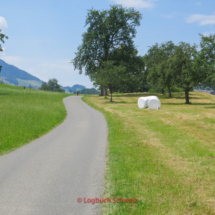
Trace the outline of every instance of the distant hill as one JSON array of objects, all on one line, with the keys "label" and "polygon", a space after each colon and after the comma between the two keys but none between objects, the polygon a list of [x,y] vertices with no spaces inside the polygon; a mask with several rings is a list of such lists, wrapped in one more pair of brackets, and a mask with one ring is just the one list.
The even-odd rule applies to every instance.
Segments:
[{"label": "distant hill", "polygon": [[74,84],[76,85],[71,86],[73,87],[66,86],[68,87],[63,87],[64,89],[70,92],[78,91],[84,89],[86,89],[86,87],[82,85]]},{"label": "distant hill", "polygon": [[2,60],[0,58],[0,64],[2,67],[0,74],[0,79],[3,79],[3,83],[4,82],[7,84],[11,83],[12,84],[17,85],[17,81],[19,86],[24,86],[29,87],[29,86],[38,88],[41,86],[42,80],[12,65],[8,64]]},{"label": "distant hill", "polygon": [[100,94],[100,91],[99,91],[94,88],[90,88],[92,89],[85,88],[87,89],[83,89],[78,92],[81,94]]},{"label": "distant hill", "polygon": [[[2,68],[0,74],[0,81],[4,80],[3,81],[3,83],[17,85],[18,82],[18,86],[24,86],[28,87],[35,88],[39,89],[43,81],[36,77],[32,75],[27,72],[20,69],[12,65],[8,64],[4,61],[0,59],[0,66],[2,66]],[[69,93],[72,92],[81,90],[86,88],[85,86],[77,84],[76,84],[71,87],[70,86],[64,87],[60,86],[64,89]]]}]

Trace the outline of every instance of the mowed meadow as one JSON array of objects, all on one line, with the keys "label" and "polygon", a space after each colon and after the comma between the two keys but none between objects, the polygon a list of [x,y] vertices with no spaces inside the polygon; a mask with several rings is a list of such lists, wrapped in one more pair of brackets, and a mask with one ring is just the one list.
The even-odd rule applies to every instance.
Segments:
[{"label": "mowed meadow", "polygon": [[114,94],[112,103],[110,97],[88,96],[82,97],[85,102],[102,112],[105,116],[109,127],[108,148],[105,191],[104,196],[113,199],[113,197],[120,198],[137,198],[139,203],[112,203],[103,203],[103,214],[115,214],[119,215],[132,214],[138,215],[143,214],[175,214],[200,214],[215,214],[215,96],[204,93],[190,92],[190,100],[192,104],[188,105],[185,104],[184,93],[173,93],[173,98],[168,98],[167,95],[155,94],[160,98],[162,105],[160,110],[137,109],[137,99],[142,96],[148,96],[148,93],[118,94]]},{"label": "mowed meadow", "polygon": [[52,129],[59,124],[63,122],[67,114],[65,107],[63,103],[63,98],[69,95],[64,93],[59,93],[29,89],[23,89],[22,87],[18,87],[0,84],[0,155],[7,153],[30,142],[48,132]]}]

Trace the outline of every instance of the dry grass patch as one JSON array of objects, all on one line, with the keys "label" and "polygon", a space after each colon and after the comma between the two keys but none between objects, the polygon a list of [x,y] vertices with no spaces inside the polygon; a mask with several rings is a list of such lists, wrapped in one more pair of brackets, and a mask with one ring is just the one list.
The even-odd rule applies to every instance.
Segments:
[{"label": "dry grass patch", "polygon": [[139,199],[139,203],[135,205],[123,204],[120,203],[116,204],[112,203],[103,205],[104,214],[215,214],[215,206],[214,202],[215,190],[215,151],[214,140],[215,132],[214,127],[215,117],[213,114],[215,110],[215,97],[202,93],[197,93],[191,92],[191,99],[192,105],[184,105],[184,95],[181,93],[172,94],[175,98],[168,99],[165,95],[158,95],[162,103],[162,108],[158,111],[143,109],[138,109],[137,104],[138,97],[149,95],[140,93],[132,94],[117,94],[113,96],[114,102],[112,103],[103,97],[95,96],[84,97],[84,101],[103,112],[105,114],[109,128],[108,165],[106,176],[106,188],[105,195],[110,198],[114,196],[125,198],[130,198],[135,197]]}]

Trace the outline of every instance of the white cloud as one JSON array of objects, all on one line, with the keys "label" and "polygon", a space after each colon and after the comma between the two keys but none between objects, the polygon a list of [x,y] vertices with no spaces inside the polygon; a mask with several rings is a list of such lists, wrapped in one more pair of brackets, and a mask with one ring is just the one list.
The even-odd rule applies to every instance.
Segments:
[{"label": "white cloud", "polygon": [[198,14],[194,14],[190,16],[191,17],[186,18],[186,22],[188,23],[192,23],[196,22],[201,26],[206,25],[215,24],[215,15],[206,15]]},{"label": "white cloud", "polygon": [[4,17],[0,16],[0,29],[7,28],[8,27],[6,19]]},{"label": "white cloud", "polygon": [[203,35],[206,36],[210,36],[210,35],[215,33],[215,32],[211,31],[207,31],[209,32],[204,32]]},{"label": "white cloud", "polygon": [[120,4],[126,7],[144,8],[150,8],[154,7],[154,4],[152,0],[111,0],[114,1],[116,4]]}]

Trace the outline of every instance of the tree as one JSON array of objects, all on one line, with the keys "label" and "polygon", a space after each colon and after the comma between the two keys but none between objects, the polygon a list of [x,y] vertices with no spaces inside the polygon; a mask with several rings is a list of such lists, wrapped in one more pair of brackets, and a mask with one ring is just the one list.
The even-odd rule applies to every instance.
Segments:
[{"label": "tree", "polygon": [[43,82],[40,88],[40,90],[54,91],[57,92],[65,92],[65,90],[60,88],[60,85],[58,84],[58,80],[54,78],[55,79],[49,79],[48,83]]},{"label": "tree", "polygon": [[[108,10],[99,11],[93,9],[89,10],[86,20],[85,26],[89,26],[86,32],[82,36],[82,45],[79,46],[76,56],[72,62],[73,62],[75,69],[78,69],[81,75],[84,67],[85,69],[85,75],[92,75],[98,72],[103,61],[108,61],[110,52],[111,52],[123,45],[125,45],[128,47],[134,47],[133,40],[136,34],[136,26],[140,26],[140,20],[142,17],[140,13],[132,8],[124,8],[120,5],[114,5]],[[105,87],[101,86],[101,95],[104,95],[104,88]]]},{"label": "tree", "polygon": [[189,104],[189,92],[194,89],[192,88],[197,85],[200,79],[200,74],[196,68],[195,59],[197,55],[197,46],[195,45],[192,46],[188,43],[182,42],[175,48],[175,53],[171,61],[171,65],[170,66],[173,71],[175,71],[174,75],[176,83],[179,87],[183,88],[183,89],[185,93],[186,104]]},{"label": "tree", "polygon": [[99,71],[95,74],[91,76],[91,78],[94,82],[95,80],[95,85],[101,85],[109,88],[111,96],[111,103],[112,101],[112,95],[114,90],[120,83],[121,78],[123,75],[126,69],[124,66],[120,65],[115,65],[115,62],[113,61],[105,61],[107,62],[103,62],[101,66]]},{"label": "tree", "polygon": [[[0,30],[0,40],[3,44],[5,42],[4,39],[8,39],[8,36],[5,35],[1,33],[1,28]],[[0,45],[0,51],[3,51],[1,44]],[[2,68],[2,67],[0,64],[0,73]]]},{"label": "tree", "polygon": [[126,68],[120,78],[118,76],[119,82],[118,87],[114,89],[117,90],[121,92],[136,92],[141,90],[146,80],[144,72],[145,65],[142,57],[137,55],[138,53],[137,49],[133,47],[129,47],[125,45],[123,45],[116,49],[115,50],[110,52],[109,56],[109,60],[114,61],[116,66],[123,66]]},{"label": "tree", "polygon": [[200,34],[201,38],[201,40],[200,45],[201,49],[195,60],[196,65],[196,69],[197,69],[200,75],[200,83],[201,81],[204,85],[209,86],[214,88],[215,86],[215,34],[210,34],[210,36],[205,36]]},{"label": "tree", "polygon": [[164,88],[168,88],[169,97],[171,97],[171,88],[174,84],[174,73],[171,67],[170,66],[172,58],[174,55],[175,50],[176,46],[175,45],[172,41],[167,41],[169,42],[163,43],[160,45],[157,43],[149,49],[147,54],[144,57],[145,62],[147,67],[148,73],[147,79],[153,87],[160,89],[163,94],[164,92]]},{"label": "tree", "polygon": [[146,65],[147,79],[150,84],[150,86],[152,86],[160,90],[161,90],[162,93],[164,93],[164,89],[165,87],[163,82],[161,78],[160,80],[158,69],[158,66],[159,64],[162,60],[162,56],[160,48],[158,43],[157,43],[151,47],[150,48],[147,53],[143,58]]},{"label": "tree", "polygon": [[49,88],[47,83],[46,82],[42,82],[40,89],[41,90],[49,91]]}]

